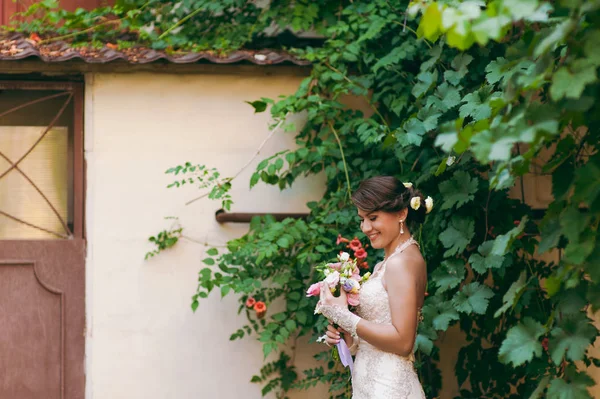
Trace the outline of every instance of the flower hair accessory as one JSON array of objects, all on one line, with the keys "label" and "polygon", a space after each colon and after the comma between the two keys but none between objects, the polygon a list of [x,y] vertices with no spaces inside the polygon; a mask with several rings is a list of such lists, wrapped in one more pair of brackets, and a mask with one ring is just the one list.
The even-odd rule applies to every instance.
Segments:
[{"label": "flower hair accessory", "polygon": [[407,188],[412,188],[413,184],[409,182],[405,182],[407,183],[403,183],[404,187]]},{"label": "flower hair accessory", "polygon": [[417,196],[411,198],[410,203],[411,208],[416,211],[417,210],[420,208],[421,204],[421,198]]},{"label": "flower hair accessory", "polygon": [[433,208],[433,200],[429,195],[425,200],[426,214],[429,214]]}]

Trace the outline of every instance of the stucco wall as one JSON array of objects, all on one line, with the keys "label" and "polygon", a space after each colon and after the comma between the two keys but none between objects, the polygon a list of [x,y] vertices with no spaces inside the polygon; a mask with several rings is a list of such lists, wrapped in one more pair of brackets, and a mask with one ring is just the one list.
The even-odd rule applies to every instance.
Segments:
[{"label": "stucco wall", "polygon": [[[197,276],[206,247],[183,239],[174,249],[145,262],[144,253],[151,249],[146,237],[170,226],[163,216],[179,216],[186,235],[196,240],[219,245],[246,232],[247,225],[218,225],[213,214],[220,204],[205,198],[187,207],[183,203],[203,192],[191,188],[165,189],[172,177],[163,173],[167,168],[188,161],[218,168],[226,176],[233,175],[251,158],[268,133],[268,113],[255,115],[246,101],[294,92],[301,78],[292,76],[126,74],[118,75],[101,74],[86,76],[85,142],[87,166],[86,220],[88,244],[86,287],[87,328],[86,347],[86,399],[184,399],[191,398],[260,399],[260,386],[248,382],[262,364],[262,346],[253,338],[230,342],[229,335],[244,324],[246,318],[237,315],[237,301],[233,295],[221,300],[218,292],[202,301],[195,315],[190,308],[190,297],[195,292]],[[261,158],[294,145],[293,133],[278,133],[268,142],[261,154],[235,182],[232,194],[235,201],[233,212],[303,212],[307,201],[318,198],[324,189],[323,181],[317,178],[298,182],[294,188],[283,192],[261,184],[249,191],[248,182],[254,166]],[[458,395],[453,366],[464,337],[455,327],[445,335],[441,343],[444,384],[442,399]],[[531,204],[541,207],[547,205],[547,182],[526,180],[526,198]],[[309,364],[317,346],[301,342],[296,354],[296,365],[301,369]],[[292,399],[327,397],[322,388],[309,392],[293,393]],[[598,368],[591,371],[598,378]]]},{"label": "stucco wall", "polygon": [[[233,295],[221,300],[217,292],[201,302],[195,315],[190,308],[190,297],[195,293],[198,271],[203,266],[204,246],[183,240],[171,251],[145,262],[144,253],[152,248],[146,238],[171,224],[163,216],[179,216],[186,235],[203,242],[221,244],[244,233],[248,225],[218,225],[213,214],[220,204],[206,198],[186,207],[183,202],[203,193],[193,188],[165,189],[172,178],[164,173],[167,168],[188,161],[216,168],[226,176],[234,175],[252,156],[268,133],[269,113],[256,115],[245,101],[294,92],[301,78],[296,76],[260,76],[139,74],[117,75],[102,74],[86,76],[87,235],[88,239],[87,283],[86,397],[96,399],[260,398],[260,386],[248,382],[262,364],[262,346],[254,338],[230,342],[229,335],[244,324],[245,318],[237,315],[237,301]],[[303,212],[307,201],[318,198],[324,189],[323,180],[299,181],[292,190],[280,192],[277,188],[260,185],[249,191],[248,182],[255,165],[261,158],[293,145],[293,133],[278,133],[269,141],[258,158],[235,182],[232,194],[235,202],[232,212]],[[315,347],[302,344],[297,355],[297,365],[305,365]],[[304,392],[293,397],[307,397]],[[317,393],[311,397],[324,397]]]}]

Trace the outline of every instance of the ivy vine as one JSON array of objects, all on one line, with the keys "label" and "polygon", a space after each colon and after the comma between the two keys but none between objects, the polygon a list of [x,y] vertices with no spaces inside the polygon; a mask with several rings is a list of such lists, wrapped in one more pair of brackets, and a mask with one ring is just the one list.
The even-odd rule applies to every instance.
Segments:
[{"label": "ivy vine", "polygon": [[[149,46],[170,51],[229,51],[257,46],[269,28],[316,32],[326,39],[321,46],[289,48],[296,54],[312,62],[312,69],[295,94],[276,100],[249,100],[258,112],[269,109],[275,120],[304,111],[309,118],[295,138],[299,147],[268,158],[251,178],[251,186],[262,182],[286,189],[300,176],[324,173],[328,189],[319,201],[307,204],[312,212],[307,220],[254,218],[245,236],[228,242],[226,251],[209,250],[191,307],[217,287],[223,295],[236,293],[249,324],[232,335],[232,340],[255,334],[263,344],[265,358],[273,351],[281,352],[274,362],[268,361],[253,381],[264,385],[263,394],[274,391],[283,399],[291,388],[307,388],[319,383],[329,384],[332,398],[349,398],[347,375],[323,352],[317,356],[322,365],[308,370],[296,370],[290,343],[303,336],[318,337],[327,322],[313,314],[314,300],[305,297],[304,290],[315,279],[313,266],[331,257],[338,235],[363,237],[348,195],[362,179],[377,175],[395,175],[414,184],[440,204],[427,218],[420,240],[429,268],[429,289],[416,342],[417,368],[428,397],[438,396],[441,386],[439,340],[452,325],[459,325],[467,340],[460,350],[455,370],[461,398],[591,398],[588,389],[594,382],[582,366],[600,365],[588,352],[599,333],[589,316],[600,307],[600,237],[597,232],[600,215],[600,86],[598,80],[600,37],[600,0],[566,0],[547,2],[537,0],[439,1],[273,1],[261,7],[252,2],[231,0],[119,1],[114,7],[68,13],[56,8],[54,2],[46,0],[28,9],[29,16],[42,12],[44,16],[19,25],[18,30],[38,35],[41,42],[67,38],[74,42]],[[528,173],[551,177],[553,199],[540,220],[526,202],[521,177]],[[285,310],[259,318],[244,304],[251,297],[269,304],[278,299],[285,301]],[[341,100],[346,95],[365,97],[372,114],[348,108]],[[539,255],[558,250],[562,257],[556,262],[541,262]],[[510,198],[508,191],[516,185],[522,192],[521,199]]]}]

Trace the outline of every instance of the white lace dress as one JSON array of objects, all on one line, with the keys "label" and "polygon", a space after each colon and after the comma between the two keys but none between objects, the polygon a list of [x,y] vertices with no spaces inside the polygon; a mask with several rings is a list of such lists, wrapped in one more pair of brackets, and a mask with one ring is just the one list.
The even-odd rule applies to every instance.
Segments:
[{"label": "white lace dress", "polygon": [[[359,340],[352,377],[353,399],[426,399],[414,367],[414,356],[404,357],[378,349],[364,340]],[[363,284],[360,294],[360,305],[357,309],[357,314],[362,318],[369,321],[382,324],[392,324],[391,314],[387,292],[384,287],[382,280],[385,270],[385,260],[369,280]],[[411,244],[416,244],[415,240],[409,240],[390,256],[400,253]]]}]

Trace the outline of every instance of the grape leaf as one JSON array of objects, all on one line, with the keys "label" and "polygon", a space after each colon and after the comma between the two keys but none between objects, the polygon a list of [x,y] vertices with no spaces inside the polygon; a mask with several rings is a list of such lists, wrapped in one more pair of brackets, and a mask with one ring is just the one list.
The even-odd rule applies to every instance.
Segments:
[{"label": "grape leaf", "polygon": [[455,215],[451,218],[451,222],[447,229],[442,232],[439,237],[446,250],[443,256],[447,257],[462,252],[470,242],[474,235],[474,221]]},{"label": "grape leaf", "polygon": [[477,282],[473,282],[463,287],[461,291],[457,292],[452,300],[453,304],[459,312],[470,314],[472,313],[481,314],[485,313],[489,303],[489,299],[494,296],[493,291],[488,287]]},{"label": "grape leaf", "polygon": [[499,358],[502,363],[506,364],[511,363],[516,367],[532,360],[534,355],[540,357],[542,352],[542,346],[539,339],[545,331],[544,327],[538,322],[527,316],[522,322],[513,327],[509,330],[505,339],[502,343],[499,352]]},{"label": "grape leaf", "polygon": [[441,209],[451,209],[454,205],[458,209],[463,205],[473,200],[478,187],[478,179],[475,177],[471,178],[470,173],[460,170],[454,173],[452,179],[442,182],[439,186],[440,192],[444,200]]},{"label": "grape leaf", "polygon": [[496,318],[503,314],[517,302],[520,295],[527,286],[528,281],[527,280],[526,272],[522,271],[519,277],[509,288],[503,297],[503,306],[495,312],[494,317]]},{"label": "grape leaf", "polygon": [[552,337],[549,343],[550,355],[555,364],[559,365],[562,361],[565,354],[568,359],[575,361],[583,359],[588,346],[593,342],[598,334],[598,330],[591,324],[589,319],[583,313],[579,312],[574,314],[565,316],[560,322],[551,332]]},{"label": "grape leaf", "polygon": [[473,270],[481,274],[486,273],[488,269],[498,269],[503,265],[504,261],[504,257],[502,256],[491,254],[492,249],[495,241],[487,241],[480,245],[478,249],[479,253],[474,253],[470,256],[469,261]]},{"label": "grape leaf", "polygon": [[433,272],[432,277],[433,283],[437,285],[439,288],[438,292],[444,292],[457,286],[462,282],[466,270],[465,267],[464,261],[457,259],[450,259],[443,261],[441,267],[439,267]]}]

